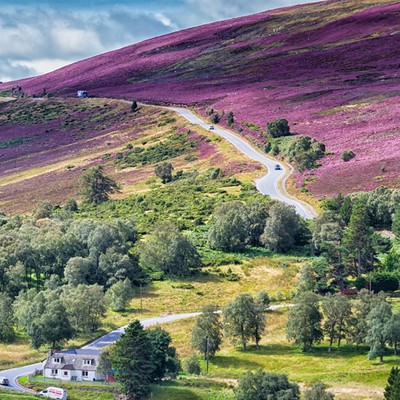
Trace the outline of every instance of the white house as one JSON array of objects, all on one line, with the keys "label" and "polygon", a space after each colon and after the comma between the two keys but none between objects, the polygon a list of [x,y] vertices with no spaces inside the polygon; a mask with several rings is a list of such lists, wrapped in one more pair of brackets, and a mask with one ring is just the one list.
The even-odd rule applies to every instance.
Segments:
[{"label": "white house", "polygon": [[105,379],[105,376],[97,372],[98,363],[100,351],[96,350],[79,349],[51,352],[44,363],[43,370],[43,376],[46,378],[55,378],[63,380],[78,381],[92,381]]}]

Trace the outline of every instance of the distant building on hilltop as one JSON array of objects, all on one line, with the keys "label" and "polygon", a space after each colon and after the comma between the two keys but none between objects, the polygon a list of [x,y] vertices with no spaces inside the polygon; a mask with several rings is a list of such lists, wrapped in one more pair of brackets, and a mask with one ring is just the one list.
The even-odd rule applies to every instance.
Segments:
[{"label": "distant building on hilltop", "polygon": [[83,90],[79,90],[78,92],[77,90],[77,97],[80,98],[87,98],[88,96],[88,92]]}]

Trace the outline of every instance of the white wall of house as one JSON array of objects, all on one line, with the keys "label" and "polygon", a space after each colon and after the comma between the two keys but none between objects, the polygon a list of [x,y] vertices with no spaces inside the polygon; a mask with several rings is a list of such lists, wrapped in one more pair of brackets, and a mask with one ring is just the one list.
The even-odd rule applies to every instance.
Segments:
[{"label": "white wall of house", "polygon": [[104,376],[93,371],[85,371],[76,370],[74,371],[57,369],[59,370],[52,370],[45,367],[43,374],[45,378],[51,378],[65,380],[69,380],[67,381],[73,380],[80,381],[85,380],[83,381],[104,380]]}]

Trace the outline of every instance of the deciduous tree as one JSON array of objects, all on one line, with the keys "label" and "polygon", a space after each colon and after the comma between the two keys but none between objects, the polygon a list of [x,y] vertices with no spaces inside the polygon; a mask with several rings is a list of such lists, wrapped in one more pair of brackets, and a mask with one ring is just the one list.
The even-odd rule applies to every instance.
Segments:
[{"label": "deciduous tree", "polygon": [[304,292],[297,298],[297,303],[289,312],[289,316],[286,328],[286,335],[288,340],[294,340],[295,343],[301,345],[304,352],[310,350],[315,342],[319,342],[323,336],[321,325],[322,316],[319,310],[318,296],[309,292]]},{"label": "deciduous tree", "polygon": [[170,222],[166,221],[158,224],[146,240],[142,242],[139,248],[139,260],[142,267],[147,270],[152,271],[160,271],[168,275],[183,276],[187,276],[198,271],[201,265],[201,257],[190,240],[180,233],[176,226]]},{"label": "deciduous tree", "polygon": [[220,320],[220,316],[217,312],[217,307],[213,305],[204,306],[202,313],[197,318],[192,333],[192,347],[204,354],[204,359],[206,360],[208,354],[212,356],[219,350],[222,339],[222,324]]}]

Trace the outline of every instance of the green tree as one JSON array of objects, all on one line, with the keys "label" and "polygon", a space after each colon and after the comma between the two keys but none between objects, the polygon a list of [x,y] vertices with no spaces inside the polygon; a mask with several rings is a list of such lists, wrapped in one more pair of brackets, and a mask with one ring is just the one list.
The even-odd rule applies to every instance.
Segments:
[{"label": "green tree", "polygon": [[203,308],[202,313],[197,318],[192,333],[192,348],[196,349],[204,354],[204,360],[206,360],[208,354],[212,356],[220,349],[220,345],[222,341],[222,324],[220,320],[220,316],[217,312],[217,307],[213,305],[208,305]]},{"label": "green tree", "polygon": [[341,339],[344,337],[345,331],[345,327],[351,315],[351,306],[349,302],[346,297],[340,294],[336,294],[332,295],[328,294],[324,297],[322,304],[322,308],[324,316],[324,323],[323,327],[330,340],[329,347],[329,353],[332,349],[333,342],[336,338],[338,341],[338,348],[340,348]]},{"label": "green tree", "polygon": [[112,369],[111,355],[112,351],[112,348],[113,344],[102,349],[99,358],[97,370],[98,373],[106,376]]},{"label": "green tree", "polygon": [[89,169],[81,176],[80,180],[80,184],[81,188],[80,193],[83,197],[85,201],[89,203],[93,203],[98,204],[108,200],[111,194],[119,192],[120,188],[119,184],[112,178],[104,174],[104,166],[97,166]]},{"label": "green tree", "polygon": [[390,374],[388,378],[388,382],[386,388],[385,387],[384,398],[386,400],[396,400],[400,399],[400,371],[398,367],[392,367]]},{"label": "green tree", "polygon": [[333,400],[335,396],[333,394],[326,391],[326,386],[321,382],[316,382],[311,389],[305,391],[304,395],[304,399],[307,400]]},{"label": "green tree", "polygon": [[400,314],[393,314],[391,318],[387,323],[385,326],[385,328],[389,343],[394,347],[394,354],[397,355],[398,351],[398,345],[400,342]]},{"label": "green tree", "polygon": [[173,167],[171,163],[167,162],[165,162],[158,164],[155,168],[155,175],[161,179],[163,184],[172,181],[172,177]]},{"label": "green tree", "polygon": [[235,252],[241,251],[245,248],[248,237],[248,221],[246,217],[246,208],[244,204],[240,202],[229,202],[218,205],[214,211],[210,228],[208,234],[208,242],[211,248],[224,251]]},{"label": "green tree", "polygon": [[299,387],[297,384],[289,382],[287,375],[283,374],[269,373],[264,372],[261,368],[253,372],[248,371],[240,378],[238,386],[235,390],[236,398],[238,400],[300,400],[300,392]]},{"label": "green tree", "polygon": [[218,113],[216,113],[212,115],[211,119],[212,123],[216,124],[220,122],[220,117]]},{"label": "green tree", "polygon": [[398,207],[395,212],[393,219],[392,226],[392,230],[396,237],[397,238],[399,239],[400,237],[400,207]]},{"label": "green tree", "polygon": [[132,101],[131,107],[131,111],[133,112],[137,111],[138,107],[137,101],[133,100],[135,101]]},{"label": "green tree", "polygon": [[290,128],[287,120],[285,119],[277,119],[273,121],[272,121],[267,124],[267,134],[272,137],[274,138],[291,135],[290,134]]},{"label": "green tree", "polygon": [[63,291],[61,295],[61,299],[66,309],[70,321],[75,330],[79,330],[83,332],[94,332],[99,328],[101,320],[104,316],[106,311],[106,301],[105,301],[103,288],[99,284],[87,285],[80,284],[79,286],[73,287],[69,285],[63,287]]},{"label": "green tree", "polygon": [[124,281],[119,281],[113,285],[109,288],[106,294],[106,299],[110,306],[114,311],[121,311],[125,310],[127,305],[129,301],[133,296],[133,290],[131,281],[127,277]]},{"label": "green tree", "polygon": [[233,125],[234,121],[234,115],[232,111],[231,111],[227,114],[227,118],[228,126],[231,127]]},{"label": "green tree", "polygon": [[91,276],[93,276],[95,269],[95,264],[93,258],[73,257],[68,260],[64,270],[64,275],[69,285],[76,286],[80,284],[85,284],[89,283]]},{"label": "green tree", "polygon": [[190,240],[180,233],[176,226],[172,222],[165,221],[158,224],[146,240],[140,244],[139,251],[139,258],[140,264],[145,270],[154,271],[160,271],[168,275],[183,276],[188,276],[198,271],[201,265],[201,258],[198,252]]},{"label": "green tree", "polygon": [[323,337],[321,326],[322,317],[320,311],[319,312],[318,296],[309,292],[305,292],[300,295],[297,300],[297,304],[290,310],[286,330],[286,336],[288,340],[293,340],[297,344],[301,344],[304,352],[309,351],[312,347],[313,343],[320,342]]},{"label": "green tree", "polygon": [[353,208],[348,227],[345,232],[344,244],[357,266],[356,274],[359,278],[363,270],[363,254],[367,253],[371,244],[372,230],[369,224],[369,218],[368,209],[366,205],[358,203]]},{"label": "green tree", "polygon": [[152,380],[152,375],[155,369],[153,361],[152,346],[149,337],[138,320],[130,323],[119,339],[112,348],[110,358],[113,367],[116,371],[116,378],[120,383],[124,394],[138,400],[144,398],[150,392],[150,384]]},{"label": "green tree", "polygon": [[248,294],[241,294],[224,308],[223,313],[224,320],[223,323],[226,336],[232,338],[235,343],[240,343],[246,352],[248,342],[252,337],[256,341],[257,349],[261,335],[265,329],[265,319],[260,304],[255,303],[253,297]]},{"label": "green tree", "polygon": [[245,222],[242,228],[247,230],[247,237],[246,242],[251,245],[257,246],[261,245],[260,241],[260,237],[264,230],[265,226],[268,216],[268,205],[262,202],[257,201],[251,203],[244,206],[243,215]]},{"label": "green tree", "polygon": [[0,341],[5,342],[11,342],[15,339],[14,324],[14,316],[12,306],[12,299],[5,293],[0,293]]},{"label": "green tree", "polygon": [[361,289],[356,299],[353,303],[353,315],[352,319],[349,323],[349,333],[353,342],[354,342],[358,345],[365,342],[368,331],[368,327],[367,323],[369,314],[374,307],[385,301],[385,298],[383,294],[377,294],[371,293],[366,289]]},{"label": "green tree", "polygon": [[268,310],[270,304],[270,300],[269,296],[266,291],[262,290],[259,292],[258,292],[254,299],[256,303],[260,305],[262,311],[265,312]]},{"label": "green tree", "polygon": [[269,217],[266,221],[265,227],[260,239],[261,243],[263,243],[265,247],[275,252],[286,252],[292,249],[297,244],[301,242],[304,237],[305,232],[304,229],[305,228],[300,219],[293,206],[289,206],[280,202],[272,205],[269,210]]},{"label": "green tree", "polygon": [[49,304],[47,305],[45,313],[41,317],[38,324],[42,332],[43,342],[51,344],[53,349],[55,349],[57,344],[59,344],[66,340],[70,339],[74,336],[74,331],[71,325],[67,316],[66,310],[61,301],[62,300],[54,300]]},{"label": "green tree", "polygon": [[383,362],[383,357],[385,353],[386,344],[390,339],[388,330],[387,326],[392,316],[392,312],[391,307],[387,302],[382,302],[371,310],[367,317],[367,332],[366,341],[370,346],[369,358],[372,359],[379,357],[380,362]]},{"label": "green tree", "polygon": [[168,332],[158,327],[148,331],[146,333],[151,345],[153,366],[154,369],[151,375],[151,381],[158,381],[165,377],[175,378],[181,369],[180,363],[177,357],[175,346],[170,346],[172,340]]}]

